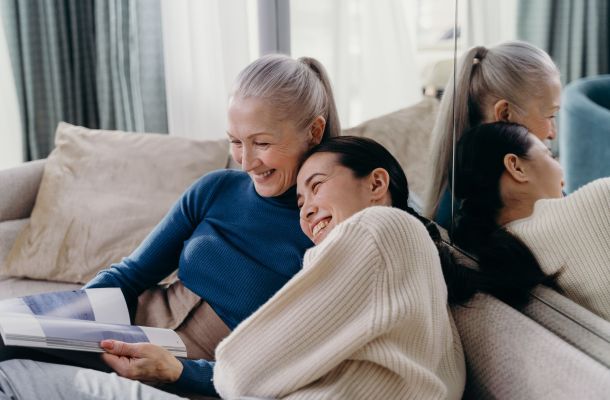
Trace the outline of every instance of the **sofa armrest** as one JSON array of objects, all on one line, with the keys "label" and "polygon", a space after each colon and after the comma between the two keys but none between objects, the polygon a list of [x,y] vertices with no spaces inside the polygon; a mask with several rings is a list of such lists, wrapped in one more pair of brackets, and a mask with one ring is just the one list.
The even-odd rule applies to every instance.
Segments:
[{"label": "sofa armrest", "polygon": [[30,219],[18,219],[20,220],[15,220],[0,222],[0,267],[4,264],[5,260],[9,253],[18,235],[28,223]]},{"label": "sofa armrest", "polygon": [[0,222],[4,221],[28,218],[34,206],[35,201],[44,170],[45,160],[37,160],[35,161],[27,162],[18,166],[0,171]]}]

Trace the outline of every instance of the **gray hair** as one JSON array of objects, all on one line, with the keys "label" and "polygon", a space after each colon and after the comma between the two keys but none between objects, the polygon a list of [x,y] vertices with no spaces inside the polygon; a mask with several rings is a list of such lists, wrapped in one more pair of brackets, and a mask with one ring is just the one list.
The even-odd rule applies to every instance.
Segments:
[{"label": "gray hair", "polygon": [[297,60],[287,56],[278,54],[270,54],[257,59],[240,72],[237,77],[232,96],[243,98],[259,98],[269,102],[276,110],[295,122],[297,127],[303,129],[308,127],[318,116],[322,116],[326,122],[322,140],[335,136],[340,136],[340,125],[331,86],[326,71],[320,62],[312,58],[304,57]]},{"label": "gray hair", "polygon": [[456,142],[468,128],[487,122],[486,113],[497,101],[504,99],[510,103],[518,114],[522,114],[529,99],[542,96],[544,84],[559,76],[559,70],[547,53],[534,45],[519,41],[508,41],[490,48],[479,46],[471,48],[459,60],[456,78],[457,80],[455,94],[453,77],[450,78],[443,96],[435,125],[432,132],[432,145],[429,161],[431,175],[426,196],[425,215],[432,219],[435,215],[442,195],[447,186],[452,167],[453,123],[455,117]]}]

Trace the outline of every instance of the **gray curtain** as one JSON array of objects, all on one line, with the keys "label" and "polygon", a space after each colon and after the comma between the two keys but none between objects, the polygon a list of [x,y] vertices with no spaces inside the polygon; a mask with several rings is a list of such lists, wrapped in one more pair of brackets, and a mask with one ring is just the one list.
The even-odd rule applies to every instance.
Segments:
[{"label": "gray curtain", "polygon": [[558,65],[561,71],[563,85],[573,80],[585,76],[604,74],[609,72],[610,17],[608,0],[520,0],[519,4],[518,21],[518,38],[530,42],[546,50]]},{"label": "gray curtain", "polygon": [[54,133],[58,122],[63,121],[92,128],[117,129],[142,132],[146,131],[167,132],[160,12],[160,0],[0,0],[18,93],[24,130],[26,161],[46,157],[53,148]]}]

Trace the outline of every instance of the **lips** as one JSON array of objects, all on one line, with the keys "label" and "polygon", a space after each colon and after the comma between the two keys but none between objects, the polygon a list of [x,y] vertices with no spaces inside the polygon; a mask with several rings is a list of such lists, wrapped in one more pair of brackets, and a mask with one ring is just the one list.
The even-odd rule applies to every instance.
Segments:
[{"label": "lips", "polygon": [[329,225],[330,221],[333,218],[329,217],[328,217],[318,221],[313,225],[312,232],[312,236],[315,238],[319,235],[321,231]]},{"label": "lips", "polygon": [[257,181],[263,181],[275,172],[275,169],[271,169],[261,173],[257,173],[253,172],[250,173],[253,178]]}]

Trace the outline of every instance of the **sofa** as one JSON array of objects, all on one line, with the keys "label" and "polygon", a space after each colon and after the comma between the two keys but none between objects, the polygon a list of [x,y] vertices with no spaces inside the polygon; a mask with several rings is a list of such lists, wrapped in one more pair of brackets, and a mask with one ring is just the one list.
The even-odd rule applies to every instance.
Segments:
[{"label": "sofa", "polygon": [[[452,307],[452,312],[463,342],[467,362],[468,378],[464,399],[538,399],[605,398],[610,391],[610,358],[598,357],[604,341],[595,342],[578,340],[586,331],[591,337],[610,336],[610,326],[599,321],[585,310],[559,295],[543,291],[532,295],[532,300],[525,312],[520,312],[490,296],[479,294],[466,305]],[[427,179],[425,163],[429,149],[429,137],[438,109],[438,101],[433,98],[425,98],[422,102],[345,130],[344,134],[372,137],[382,143],[395,155],[406,170],[416,209]],[[6,274],[6,260],[14,244],[19,241],[24,231],[31,228],[31,222],[43,202],[44,193],[49,191],[48,184],[40,185],[54,167],[59,178],[76,175],[70,164],[57,162],[57,157],[52,154],[49,159],[29,162],[0,172],[0,274]],[[12,271],[11,276],[0,276],[0,299],[48,291],[78,289],[87,275],[60,275],[70,278],[70,283],[43,275],[37,265],[25,265],[31,270],[27,278],[20,276],[20,271]],[[162,172],[164,165],[156,165],[157,156],[153,155],[151,165],[146,165],[140,173],[152,176]],[[216,163],[222,167],[234,167],[225,148]],[[150,213],[134,202],[135,207],[123,212],[123,221],[131,220],[134,210]],[[121,180],[124,168],[137,168],[128,163],[115,170],[115,180]],[[50,215],[60,213],[62,204],[48,206]],[[565,313],[549,313],[563,307],[570,310],[571,318],[565,318]],[[135,160],[136,165],[143,163],[142,157],[150,156],[151,150],[147,150]],[[220,150],[225,140],[206,144]],[[65,216],[55,220],[50,228],[65,222]],[[93,171],[99,170],[100,166],[85,160]],[[58,148],[65,150],[66,145],[59,137]],[[88,204],[75,203],[75,207],[82,207],[87,211]],[[133,136],[138,140],[149,141],[145,136]],[[150,198],[144,198],[142,204],[150,203]],[[61,260],[71,258],[63,252]],[[68,131],[78,127],[63,126]],[[82,157],[75,157],[76,162],[83,162]],[[138,142],[138,149],[146,148]],[[167,139],[158,138],[163,144]]]}]

